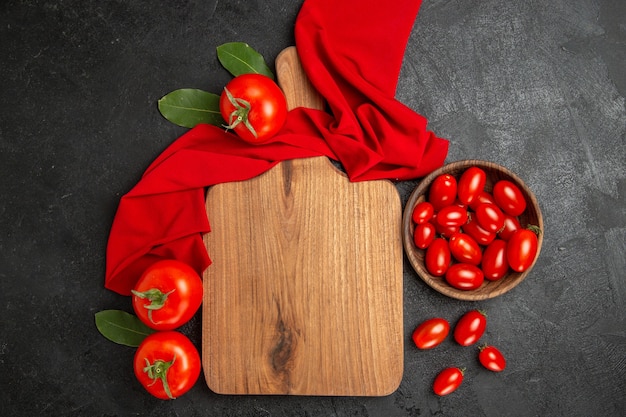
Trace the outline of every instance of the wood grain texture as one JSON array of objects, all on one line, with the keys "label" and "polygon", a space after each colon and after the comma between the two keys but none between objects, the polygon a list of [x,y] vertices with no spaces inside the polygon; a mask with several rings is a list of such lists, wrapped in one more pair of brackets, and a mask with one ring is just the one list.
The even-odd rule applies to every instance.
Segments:
[{"label": "wood grain texture", "polygon": [[[396,189],[388,180],[352,183],[324,157],[286,161],[253,180],[216,185],[208,191],[206,206],[213,231],[203,238],[214,263],[204,273],[203,336],[203,367],[208,386],[219,394],[272,394],[377,396],[391,394],[402,379],[403,361],[401,203]],[[291,107],[301,104],[320,107],[323,103],[306,81],[294,48],[290,48],[277,59],[277,74]]]}]

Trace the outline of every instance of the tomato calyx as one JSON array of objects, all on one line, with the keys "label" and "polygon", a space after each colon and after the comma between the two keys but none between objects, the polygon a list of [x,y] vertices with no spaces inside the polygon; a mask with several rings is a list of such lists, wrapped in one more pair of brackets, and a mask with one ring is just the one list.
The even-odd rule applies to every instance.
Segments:
[{"label": "tomato calyx", "polygon": [[171,361],[165,361],[158,358],[152,365],[146,357],[145,359],[146,365],[143,370],[153,382],[150,385],[150,386],[155,384],[158,380],[161,380],[165,392],[167,396],[171,399],[176,399],[171,393],[167,379],[167,372],[169,368],[173,365],[176,359],[175,354]]},{"label": "tomato calyx", "polygon": [[174,289],[166,293],[164,293],[160,290],[156,288],[153,288],[143,292],[140,292],[135,290],[131,290],[132,294],[142,299],[145,299],[151,302],[150,304],[145,304],[142,306],[148,310],[148,316],[151,322],[154,323],[152,316],[152,311],[161,309],[165,304],[169,295],[175,291]]},{"label": "tomato calyx", "polygon": [[528,224],[526,228],[534,233],[538,236],[540,236],[542,232],[540,227],[536,225]]},{"label": "tomato calyx", "polygon": [[246,100],[234,97],[225,86],[224,91],[229,101],[235,109],[229,115],[228,125],[223,126],[228,130],[232,130],[241,123],[247,128],[256,139],[258,136],[256,131],[248,119],[248,115],[251,109],[251,104]]}]

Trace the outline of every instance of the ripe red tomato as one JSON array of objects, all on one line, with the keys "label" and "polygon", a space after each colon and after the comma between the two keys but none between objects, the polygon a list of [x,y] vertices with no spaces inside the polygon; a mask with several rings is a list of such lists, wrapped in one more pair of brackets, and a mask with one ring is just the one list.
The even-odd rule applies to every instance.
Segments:
[{"label": "ripe red tomato", "polygon": [[488,245],[496,238],[496,234],[486,230],[481,227],[478,223],[473,215],[472,215],[466,224],[462,226],[463,232],[472,237],[478,244],[483,245]]},{"label": "ripe red tomato", "polygon": [[435,238],[426,250],[425,259],[425,265],[428,272],[435,276],[443,276],[446,272],[450,264],[451,258],[448,242],[442,238]]},{"label": "ripe red tomato", "polygon": [[466,223],[468,218],[467,210],[459,206],[455,205],[451,205],[441,208],[438,213],[437,212],[436,221],[442,226],[460,226]]},{"label": "ripe red tomato", "polygon": [[511,237],[507,244],[507,260],[511,269],[517,272],[522,272],[528,269],[532,264],[537,253],[538,245],[537,235],[532,231],[528,229],[518,229]]},{"label": "ripe red tomato", "polygon": [[455,201],[457,193],[457,182],[456,178],[449,174],[442,174],[435,178],[435,179],[431,185],[429,190],[428,201],[434,206],[435,212],[446,206],[451,205]]},{"label": "ripe red tomato", "polygon": [[285,123],[287,115],[287,105],[285,96],[277,84],[269,77],[259,74],[244,74],[236,77],[227,84],[220,98],[220,112],[227,124],[227,129],[233,129],[241,139],[254,144],[265,143],[279,131]]},{"label": "ripe red tomato", "polygon": [[484,191],[483,191],[476,197],[470,205],[471,210],[475,210],[478,205],[483,203],[496,204],[496,202],[492,194],[488,192]]},{"label": "ripe red tomato", "polygon": [[482,228],[491,232],[496,233],[503,228],[504,224],[504,214],[496,205],[492,204],[482,203],[476,207],[475,214],[476,219],[478,223]]},{"label": "ripe red tomato", "polygon": [[485,278],[491,281],[495,281],[500,279],[509,271],[509,265],[507,259],[507,242],[500,239],[496,239],[486,247],[483,253],[481,267],[483,271]]},{"label": "ripe red tomato", "polygon": [[464,370],[456,367],[449,367],[441,371],[436,377],[433,384],[433,389],[434,393],[440,396],[444,396],[449,394],[455,391],[461,384],[463,380],[464,374]]},{"label": "ripe red tomato", "polygon": [[185,393],[194,386],[199,376],[201,368],[201,362],[199,354],[192,342],[182,333],[175,331],[165,331],[154,333],[146,337],[138,347],[134,357],[134,372],[137,379],[149,393],[160,399],[173,399]]},{"label": "ripe red tomato", "polygon": [[193,268],[182,262],[175,260],[162,260],[156,262],[145,270],[132,291],[132,302],[134,310],[140,320],[150,327],[157,330],[171,330],[181,326],[190,320],[197,311],[201,304],[203,296],[203,289],[202,280]]},{"label": "ripe red tomato", "polygon": [[463,346],[469,346],[477,342],[484,333],[486,326],[486,316],[482,311],[476,310],[470,310],[460,318],[455,327],[453,336],[457,343]]},{"label": "ripe red tomato", "polygon": [[420,249],[426,249],[432,242],[436,236],[436,230],[434,225],[430,222],[426,222],[418,225],[414,231],[414,242],[416,246]]},{"label": "ripe red tomato", "polygon": [[432,220],[438,234],[445,238],[448,238],[454,234],[460,231],[460,226],[453,225],[449,226],[445,226],[440,224],[437,220],[437,215],[436,213],[433,219],[434,220]]},{"label": "ripe red tomato", "polygon": [[481,248],[475,240],[468,235],[463,233],[458,232],[449,237],[449,246],[451,254],[457,261],[476,265],[480,264],[482,256]]},{"label": "ripe red tomato", "polygon": [[434,207],[429,201],[423,201],[415,205],[412,215],[412,221],[418,225],[422,224],[428,221],[433,217],[434,211]]},{"label": "ripe red tomato", "polygon": [[498,236],[507,242],[515,231],[521,228],[518,218],[505,213],[504,216],[504,225],[502,229],[498,232]]},{"label": "ripe red tomato", "polygon": [[444,318],[431,318],[421,323],[414,331],[412,335],[412,338],[416,346],[420,349],[431,349],[442,343],[449,333],[450,327],[449,323]]},{"label": "ripe red tomato", "polygon": [[493,196],[498,206],[505,212],[513,216],[518,216],[522,214],[526,208],[526,201],[520,189],[513,183],[507,180],[500,180],[494,184],[493,191]]},{"label": "ripe red tomato", "polygon": [[474,265],[463,263],[457,263],[450,266],[445,273],[445,278],[448,283],[454,287],[461,290],[473,290],[479,288],[484,281],[484,275],[481,269]]},{"label": "ripe red tomato", "polygon": [[499,349],[493,346],[484,346],[480,348],[479,357],[479,361],[485,368],[495,372],[499,372],[503,371],[506,367],[506,361],[504,356]]},{"label": "ripe red tomato", "polygon": [[470,205],[479,195],[483,191],[486,181],[486,174],[480,167],[470,167],[462,174],[458,182],[457,191],[458,197],[461,202],[466,205]]}]

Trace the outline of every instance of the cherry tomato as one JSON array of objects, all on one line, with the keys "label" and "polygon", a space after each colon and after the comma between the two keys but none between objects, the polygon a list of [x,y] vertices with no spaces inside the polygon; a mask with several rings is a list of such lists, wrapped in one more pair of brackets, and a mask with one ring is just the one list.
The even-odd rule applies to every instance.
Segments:
[{"label": "cherry tomato", "polygon": [[518,216],[522,214],[526,208],[526,201],[520,189],[513,183],[507,180],[500,180],[494,184],[493,191],[493,195],[498,206],[505,212],[513,216]]},{"label": "cherry tomato", "polygon": [[434,207],[430,202],[426,201],[422,201],[416,205],[412,213],[412,218],[413,222],[417,224],[417,225],[422,224],[428,221],[433,217],[434,211]]},{"label": "cherry tomato", "polygon": [[431,185],[429,191],[428,201],[434,206],[435,212],[446,206],[451,204],[455,201],[457,192],[457,183],[456,178],[449,174],[442,174],[435,178],[435,179]]},{"label": "cherry tomato", "polygon": [[412,335],[412,338],[416,346],[420,349],[431,349],[442,343],[449,333],[450,327],[449,323],[444,318],[432,318],[423,322],[418,326],[417,326]]},{"label": "cherry tomato", "polygon": [[484,275],[481,269],[474,265],[463,263],[455,263],[448,267],[445,273],[445,278],[448,283],[454,287],[461,290],[473,290],[479,288],[484,281]]},{"label": "cherry tomato", "polygon": [[507,244],[507,260],[511,269],[517,272],[522,272],[528,269],[532,264],[537,253],[538,245],[538,241],[536,233],[528,229],[519,229],[518,231],[514,232]]},{"label": "cherry tomato", "polygon": [[503,240],[508,241],[515,231],[521,228],[518,218],[505,213],[504,221],[504,225],[502,229],[498,232],[498,236]]},{"label": "cherry tomato", "polygon": [[487,280],[494,281],[501,279],[509,270],[509,265],[507,259],[507,242],[500,239],[496,239],[486,247],[483,253],[481,267],[483,271],[484,275]]},{"label": "cherry tomato", "polygon": [[476,207],[480,204],[485,203],[496,204],[496,202],[492,194],[488,192],[484,191],[483,191],[476,197],[470,205],[471,210],[476,210]]},{"label": "cherry tomato", "polygon": [[464,225],[462,227],[463,232],[472,237],[478,244],[483,245],[488,245],[496,238],[496,234],[486,230],[481,227],[476,220],[474,215],[471,215],[469,221]]},{"label": "cherry tomato", "polygon": [[414,236],[414,242],[417,248],[422,249],[426,249],[432,242],[436,236],[436,230],[434,225],[428,221],[424,223],[420,224],[415,228],[413,238]]},{"label": "cherry tomato", "polygon": [[269,77],[259,74],[243,74],[232,79],[225,87],[220,98],[220,112],[227,124],[227,129],[233,129],[240,138],[250,143],[257,144],[266,142],[274,136],[284,125],[287,115],[287,105],[285,96],[277,84]]},{"label": "cherry tomato", "polygon": [[171,330],[181,326],[190,320],[197,311],[201,304],[203,296],[203,289],[202,280],[195,270],[185,263],[175,260],[162,260],[156,262],[145,270],[132,291],[132,302],[134,310],[140,320],[148,326],[157,330]]},{"label": "cherry tomato", "polygon": [[468,235],[463,233],[458,232],[449,237],[449,246],[451,254],[457,261],[476,265],[480,264],[482,256],[481,248],[475,240]]},{"label": "cherry tomato", "polygon": [[496,233],[503,228],[504,224],[504,214],[496,205],[492,204],[483,203],[478,205],[475,212],[476,219],[478,223],[482,228],[491,232]]},{"label": "cherry tomato", "polygon": [[499,349],[493,346],[484,346],[480,348],[479,356],[478,357],[480,362],[485,368],[495,372],[499,372],[503,371],[506,367],[506,361],[504,356]]},{"label": "cherry tomato", "polygon": [[457,191],[459,200],[464,204],[469,205],[476,199],[483,190],[486,182],[486,174],[480,167],[471,167],[464,171],[458,182]]},{"label": "cherry tomato", "polygon": [[448,238],[454,234],[460,231],[460,226],[454,226],[456,225],[449,226],[445,226],[440,224],[437,220],[437,214],[435,214],[433,221],[433,223],[436,229],[436,232],[440,235],[445,238]]},{"label": "cherry tomato", "polygon": [[435,238],[426,250],[425,259],[425,266],[429,273],[435,276],[443,276],[446,272],[450,264],[451,258],[448,242],[442,238]]},{"label": "cherry tomato", "polygon": [[456,367],[449,367],[441,371],[436,377],[433,384],[433,389],[434,393],[440,396],[444,396],[449,394],[455,391],[461,384],[463,380],[464,374],[464,370]]},{"label": "cherry tomato", "polygon": [[441,208],[438,213],[437,212],[436,221],[442,226],[460,226],[466,223],[468,218],[467,210],[459,206],[455,205],[451,205]]},{"label": "cherry tomato", "polygon": [[463,346],[469,346],[477,342],[484,333],[486,326],[486,315],[482,312],[478,310],[470,310],[460,318],[455,327],[453,336],[457,343]]},{"label": "cherry tomato", "polygon": [[187,392],[196,382],[199,376],[201,368],[201,362],[199,354],[192,342],[182,333],[175,331],[165,331],[154,333],[146,337],[138,347],[134,357],[134,372],[137,379],[149,393],[160,399],[173,399]]}]

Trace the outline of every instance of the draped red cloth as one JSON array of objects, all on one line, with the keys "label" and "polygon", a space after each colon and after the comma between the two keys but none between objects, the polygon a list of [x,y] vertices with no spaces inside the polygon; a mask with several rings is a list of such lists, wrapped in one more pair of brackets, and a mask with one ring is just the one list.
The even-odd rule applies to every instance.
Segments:
[{"label": "draped red cloth", "polygon": [[449,143],[426,130],[426,119],[395,99],[395,91],[405,49],[421,0],[398,0],[392,5],[374,0],[305,0],[296,20],[295,33],[296,45],[303,67],[312,83],[328,103],[329,111],[298,108],[289,112],[286,124],[273,142],[263,145],[248,145],[220,127],[199,124],[172,143],[147,169],[138,183],[121,200],[112,225],[107,247],[105,287],[127,296],[144,269],[158,259],[172,258],[187,262],[200,273],[212,263],[202,241],[202,234],[211,231],[204,204],[206,187],[220,183],[250,179],[266,171],[282,160],[324,155],[341,162],[352,182],[386,178],[402,180],[422,177],[444,163]]}]

